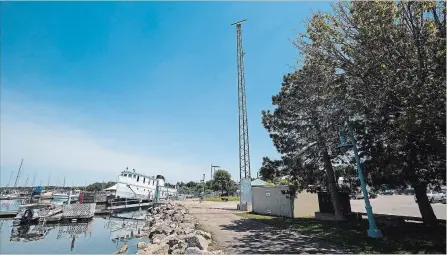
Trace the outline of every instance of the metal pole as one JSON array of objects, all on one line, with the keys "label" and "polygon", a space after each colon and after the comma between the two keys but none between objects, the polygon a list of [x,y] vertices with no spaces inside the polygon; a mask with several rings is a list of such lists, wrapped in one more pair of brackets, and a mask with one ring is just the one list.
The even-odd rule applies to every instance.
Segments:
[{"label": "metal pole", "polygon": [[365,203],[365,207],[367,214],[369,224],[369,228],[367,232],[369,237],[376,238],[381,238],[382,234],[380,230],[376,227],[374,216],[370,203],[368,195],[368,192],[366,188],[366,185],[360,163],[360,159],[359,157],[355,139],[354,138],[351,134],[349,134],[349,138],[350,138],[353,145],[353,147],[354,155],[357,166],[358,175],[361,183],[362,192],[364,196]]},{"label": "metal pole", "polygon": [[23,160],[22,158],[20,165],[17,176],[16,175],[15,185],[14,183],[14,188],[17,187],[18,182],[20,175],[23,162]]},{"label": "metal pole", "polygon": [[13,175],[13,171],[11,171],[11,174],[7,184],[6,187],[9,187],[10,182]]},{"label": "metal pole", "polygon": [[202,191],[203,189],[202,193],[203,191],[203,197],[205,193],[205,174],[203,174],[203,187]]}]

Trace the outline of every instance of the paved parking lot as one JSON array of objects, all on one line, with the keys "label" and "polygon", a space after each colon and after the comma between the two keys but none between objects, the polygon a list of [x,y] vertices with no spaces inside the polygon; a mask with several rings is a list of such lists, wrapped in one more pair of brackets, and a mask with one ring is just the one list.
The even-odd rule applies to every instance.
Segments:
[{"label": "paved parking lot", "polygon": [[[418,205],[414,200],[414,196],[400,195],[392,195],[388,196],[384,195],[380,195],[375,199],[370,200],[372,208],[374,213],[383,214],[387,214],[418,217],[421,217],[419,210]],[[438,219],[446,219],[446,205],[441,203],[436,203],[431,205]],[[366,212],[365,208],[364,199],[358,200],[351,200],[351,208],[353,212]]]}]

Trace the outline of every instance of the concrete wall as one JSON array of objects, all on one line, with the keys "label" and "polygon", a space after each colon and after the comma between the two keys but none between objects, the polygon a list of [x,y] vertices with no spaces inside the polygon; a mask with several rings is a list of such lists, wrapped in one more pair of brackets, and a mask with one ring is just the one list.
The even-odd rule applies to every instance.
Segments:
[{"label": "concrete wall", "polygon": [[281,190],[288,190],[290,187],[286,186],[266,187],[264,186],[252,186],[252,208],[253,212],[258,214],[280,216],[289,217],[293,217],[292,201],[286,194],[282,194]]},{"label": "concrete wall", "polygon": [[258,214],[279,216],[288,217],[305,217],[314,216],[319,210],[318,197],[316,193],[314,194],[304,191],[295,195],[295,197],[282,193],[282,191],[289,191],[289,186],[278,186],[274,187],[256,186],[252,186],[252,208],[253,212]]},{"label": "concrete wall", "polygon": [[316,212],[320,211],[319,210],[318,196],[317,193],[311,193],[304,191],[303,192],[296,194],[293,205],[293,213],[295,218],[304,217],[310,217],[308,216],[314,217]]}]

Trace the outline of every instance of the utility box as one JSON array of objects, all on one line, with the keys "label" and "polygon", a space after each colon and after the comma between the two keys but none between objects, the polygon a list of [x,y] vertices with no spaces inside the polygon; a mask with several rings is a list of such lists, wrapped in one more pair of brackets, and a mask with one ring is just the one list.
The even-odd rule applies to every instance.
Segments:
[{"label": "utility box", "polygon": [[304,191],[297,193],[293,187],[286,185],[281,186],[270,187],[264,186],[256,186],[252,187],[253,197],[252,196],[253,206],[253,212],[259,214],[296,218],[313,216],[318,209],[318,201],[317,194]]},{"label": "utility box", "polygon": [[[331,197],[329,192],[323,191],[325,192],[317,192],[318,196],[319,212],[322,213],[334,214],[335,212],[332,202]],[[351,209],[349,193],[343,192],[339,192],[339,197],[342,208],[343,213],[345,214],[349,214],[351,213]]]}]

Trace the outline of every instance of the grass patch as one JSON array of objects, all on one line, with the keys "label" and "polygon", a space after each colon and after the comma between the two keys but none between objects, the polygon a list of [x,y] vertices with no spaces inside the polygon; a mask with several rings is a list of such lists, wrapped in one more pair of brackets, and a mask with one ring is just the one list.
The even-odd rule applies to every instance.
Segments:
[{"label": "grass patch", "polygon": [[380,253],[384,254],[399,253],[435,253],[446,254],[446,225],[431,226],[427,226],[420,223],[407,222],[399,226],[379,226],[383,235],[383,239],[372,239],[367,236],[368,223],[366,219],[354,222],[341,222],[319,221],[312,218],[289,218],[260,215],[249,213],[237,213],[241,217],[251,219],[281,228],[289,228],[301,234],[320,239],[353,253]]},{"label": "grass patch", "polygon": [[213,197],[205,197],[204,200],[207,201],[215,201],[213,202],[223,201],[222,198],[228,198],[228,201],[238,201],[241,199],[238,197],[230,196],[226,197],[228,196],[219,197],[221,196],[217,196]]}]

